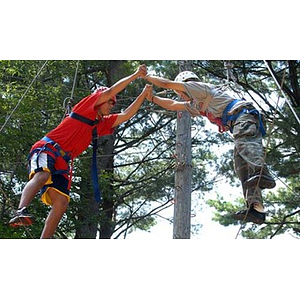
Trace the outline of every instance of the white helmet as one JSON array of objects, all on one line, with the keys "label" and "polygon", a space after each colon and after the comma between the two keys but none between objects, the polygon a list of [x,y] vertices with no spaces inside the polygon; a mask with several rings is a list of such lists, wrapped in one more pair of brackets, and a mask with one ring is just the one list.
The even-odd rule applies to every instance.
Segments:
[{"label": "white helmet", "polygon": [[174,81],[177,82],[184,82],[188,80],[189,79],[195,79],[200,81],[200,78],[194,73],[190,71],[184,71],[180,73],[176,76],[176,77]]}]

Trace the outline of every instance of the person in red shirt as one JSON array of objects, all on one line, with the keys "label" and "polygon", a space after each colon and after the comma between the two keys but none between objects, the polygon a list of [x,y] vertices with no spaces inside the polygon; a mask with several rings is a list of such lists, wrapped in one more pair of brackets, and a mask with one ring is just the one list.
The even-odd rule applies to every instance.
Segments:
[{"label": "person in red shirt", "polygon": [[42,231],[41,238],[51,238],[53,235],[63,215],[66,211],[70,200],[69,191],[71,184],[71,174],[69,166],[69,162],[82,153],[91,144],[93,133],[97,136],[112,134],[115,127],[129,119],[137,112],[152,87],[153,86],[147,85],[133,103],[122,112],[117,114],[109,114],[116,101],[116,95],[128,86],[128,84],[139,77],[144,78],[147,73],[147,69],[145,65],[141,65],[136,72],[120,80],[111,87],[100,87],[95,92],[81,100],[73,109],[70,115],[65,118],[56,128],[46,134],[46,136],[32,146],[29,158],[29,181],[23,190],[18,209],[12,218],[9,222],[10,227],[16,227],[30,225],[33,223],[33,216],[28,212],[28,208],[37,192],[41,189],[42,195],[42,201],[46,204],[52,206]]}]

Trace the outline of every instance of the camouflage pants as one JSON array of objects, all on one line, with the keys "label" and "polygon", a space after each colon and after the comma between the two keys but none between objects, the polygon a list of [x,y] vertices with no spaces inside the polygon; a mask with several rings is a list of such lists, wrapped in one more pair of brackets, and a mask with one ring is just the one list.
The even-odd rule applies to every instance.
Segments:
[{"label": "camouflage pants", "polygon": [[235,144],[234,151],[234,163],[235,171],[242,184],[244,198],[249,206],[254,203],[260,203],[262,206],[262,197],[261,190],[258,186],[251,188],[246,188],[244,183],[247,179],[260,172],[263,167],[263,174],[270,174],[264,162],[265,161],[263,145],[262,144],[262,135],[259,126],[259,121],[257,116],[245,113],[241,115],[235,122],[233,129],[233,135]]}]

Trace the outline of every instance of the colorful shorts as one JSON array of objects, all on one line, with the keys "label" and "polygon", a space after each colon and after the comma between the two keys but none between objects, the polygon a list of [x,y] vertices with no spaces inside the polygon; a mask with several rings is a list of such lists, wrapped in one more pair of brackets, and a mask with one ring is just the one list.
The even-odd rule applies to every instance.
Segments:
[{"label": "colorful shorts", "polygon": [[48,205],[52,205],[52,200],[48,194],[49,189],[54,189],[59,193],[67,197],[68,201],[70,201],[69,193],[70,187],[70,171],[68,163],[61,156],[57,156],[53,155],[55,149],[50,145],[45,145],[44,147],[35,149],[33,148],[29,156],[29,161],[28,165],[29,173],[29,180],[33,178],[34,174],[43,171],[49,172],[50,176],[44,186],[41,190],[41,198],[44,203]]}]

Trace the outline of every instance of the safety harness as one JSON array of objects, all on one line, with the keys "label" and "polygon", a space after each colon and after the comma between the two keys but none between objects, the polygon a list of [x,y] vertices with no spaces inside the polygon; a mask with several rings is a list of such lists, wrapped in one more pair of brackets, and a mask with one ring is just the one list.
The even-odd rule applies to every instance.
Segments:
[{"label": "safety harness", "polygon": [[[242,108],[237,114],[231,115],[232,114],[229,115],[228,113],[232,108],[234,105],[240,101],[244,101],[245,100],[235,99],[227,105],[223,112],[222,119],[222,123],[225,127],[226,126],[228,122],[232,122],[237,120],[237,118],[243,114],[247,113],[250,114],[255,115],[258,117],[259,121],[259,127],[262,134],[262,136],[266,135],[266,131],[265,131],[261,117],[261,116],[258,110],[254,108],[249,109],[245,108]],[[232,132],[233,128],[232,126],[229,126],[230,132]]]},{"label": "safety harness", "polygon": [[[92,181],[94,193],[95,202],[100,203],[101,201],[101,193],[99,187],[98,179],[97,160],[97,145],[98,137],[96,124],[100,123],[98,119],[92,120],[85,117],[74,112],[71,112],[69,116],[70,117],[86,124],[93,127],[92,132],[92,141],[93,151],[92,168],[91,173],[92,177]],[[70,153],[62,150],[59,144],[54,141],[48,137],[46,135],[41,139],[47,143],[43,147],[34,149],[30,156],[34,154],[32,153],[38,152],[38,156],[43,150],[52,153],[56,157],[61,156],[68,164],[71,159]],[[71,184],[72,171],[72,167],[70,171],[69,169],[63,170],[57,170],[52,174],[70,174],[69,188]],[[50,145],[54,148],[51,148],[47,145]],[[30,157],[27,158],[30,159]]]},{"label": "safety harness", "polygon": [[[41,171],[44,169],[41,167],[39,167],[39,157],[42,152],[46,152],[53,155],[55,158],[62,157],[66,163],[68,167],[65,169],[56,170],[51,174],[56,175],[65,175],[69,177],[68,184],[68,190],[71,186],[72,172],[72,165],[70,170],[68,163],[71,159],[70,153],[68,152],[63,151],[59,145],[52,140],[46,136],[41,139],[46,142],[42,147],[40,147],[33,149],[27,158],[28,162],[35,153],[37,154],[36,160],[37,164],[37,168],[35,172]],[[51,145],[52,147],[48,146]]]},{"label": "safety harness", "polygon": [[[37,161],[41,152],[46,151],[53,154],[55,158],[59,157],[60,156],[65,160],[67,165],[71,158],[70,155],[70,153],[68,152],[63,151],[59,145],[52,140],[46,136],[42,138],[43,141],[47,141],[46,142],[42,147],[35,148],[29,155],[27,159],[30,160],[30,159],[34,153],[37,153]],[[65,169],[67,170],[57,170],[52,174],[67,174],[69,173],[69,169]],[[50,145],[53,147],[52,148],[48,146]]]},{"label": "safety harness", "polygon": [[[46,143],[42,148],[35,149],[38,150],[42,149],[47,148],[47,150],[55,155],[55,157],[61,156],[67,163],[70,161],[71,157],[70,158],[70,153],[68,152],[63,151],[59,145],[49,138],[49,137],[46,136],[42,138],[42,140],[47,142]],[[50,148],[46,146],[49,144],[53,146],[52,147],[56,149],[56,151],[54,151]]]},{"label": "safety harness", "polygon": [[91,173],[92,177],[92,181],[94,192],[94,197],[96,202],[99,203],[101,202],[101,193],[99,187],[98,177],[97,160],[97,144],[98,138],[97,129],[96,125],[99,123],[99,119],[92,120],[76,113],[75,112],[71,112],[69,116],[70,117],[93,127],[92,132],[92,143],[93,151],[92,168]]},{"label": "safety harness", "polygon": [[261,116],[258,110],[254,108],[252,109],[243,108],[240,110],[235,114],[228,114],[234,105],[240,101],[245,101],[240,99],[236,99],[234,100],[228,104],[224,110],[221,118],[215,118],[212,113],[206,112],[200,112],[201,114],[202,115],[207,117],[210,121],[211,122],[215,124],[219,127],[219,132],[222,133],[229,129],[232,134],[233,128],[233,126],[229,125],[228,126],[228,122],[233,122],[237,120],[237,118],[246,113],[250,114],[255,115],[258,117],[259,121],[259,127],[263,137],[266,134],[261,117]]}]

